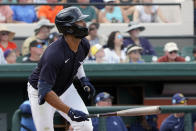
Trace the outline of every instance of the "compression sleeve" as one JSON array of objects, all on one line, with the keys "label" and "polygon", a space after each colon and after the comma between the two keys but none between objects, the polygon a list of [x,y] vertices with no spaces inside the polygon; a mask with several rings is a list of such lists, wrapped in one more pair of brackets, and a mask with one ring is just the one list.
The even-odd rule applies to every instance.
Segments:
[{"label": "compression sleeve", "polygon": [[86,77],[83,66],[83,65],[82,63],[78,69],[78,71],[76,75],[78,78],[79,79],[83,77]]},{"label": "compression sleeve", "polygon": [[47,93],[51,91],[52,87],[52,85],[43,80],[39,80],[38,85],[38,99],[39,97],[38,101],[39,105],[41,105],[45,103],[45,99],[44,98]]}]

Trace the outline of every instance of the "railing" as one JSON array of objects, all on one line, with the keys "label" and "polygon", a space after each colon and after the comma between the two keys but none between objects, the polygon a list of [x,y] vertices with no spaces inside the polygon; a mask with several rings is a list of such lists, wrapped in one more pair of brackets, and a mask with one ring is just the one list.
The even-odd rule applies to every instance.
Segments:
[{"label": "railing", "polygon": [[142,5],[153,5],[168,6],[181,6],[181,3],[156,3],[152,2],[154,3],[1,3],[0,5],[17,5],[15,6],[20,5],[52,5],[50,6],[58,5],[71,6],[73,5],[80,6],[78,5],[83,6],[103,6],[107,5],[114,6],[124,6],[131,5],[129,6],[133,5],[131,6]]},{"label": "railing", "polygon": [[[192,113],[196,112],[196,106],[160,106],[161,114],[168,113],[179,113],[183,112],[185,113],[184,120],[184,131],[192,131],[192,118],[191,113]],[[141,107],[145,107],[143,106],[113,106],[111,107],[88,107],[88,111],[93,114],[98,113],[113,112],[121,110],[134,108]],[[104,118],[100,118],[99,121],[100,121],[99,124],[99,130],[102,131],[106,131],[106,127]]]}]

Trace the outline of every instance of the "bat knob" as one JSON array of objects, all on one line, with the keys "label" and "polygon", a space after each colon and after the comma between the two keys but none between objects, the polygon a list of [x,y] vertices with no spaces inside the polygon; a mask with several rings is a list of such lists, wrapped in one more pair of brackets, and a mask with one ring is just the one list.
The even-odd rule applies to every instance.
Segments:
[{"label": "bat knob", "polygon": [[89,86],[85,86],[83,87],[85,91],[90,92],[90,87]]}]

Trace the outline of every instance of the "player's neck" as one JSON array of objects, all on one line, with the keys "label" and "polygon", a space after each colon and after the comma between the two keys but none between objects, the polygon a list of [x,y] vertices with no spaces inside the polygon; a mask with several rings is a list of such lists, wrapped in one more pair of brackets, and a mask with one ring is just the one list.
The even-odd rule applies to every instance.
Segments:
[{"label": "player's neck", "polygon": [[80,44],[81,39],[78,39],[73,36],[69,35],[65,35],[67,36],[64,36],[64,38],[70,48],[73,52],[77,52],[79,44]]}]

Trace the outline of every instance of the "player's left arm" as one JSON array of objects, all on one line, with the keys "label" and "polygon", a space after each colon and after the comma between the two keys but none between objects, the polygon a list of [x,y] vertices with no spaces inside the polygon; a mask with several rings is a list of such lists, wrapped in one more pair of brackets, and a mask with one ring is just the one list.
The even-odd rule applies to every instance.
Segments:
[{"label": "player's left arm", "polygon": [[88,99],[89,98],[90,98],[94,96],[96,92],[94,87],[90,82],[88,78],[86,76],[84,71],[83,64],[80,65],[82,66],[80,66],[76,75],[78,78],[80,82],[80,86],[84,89],[84,91],[89,93]]}]

